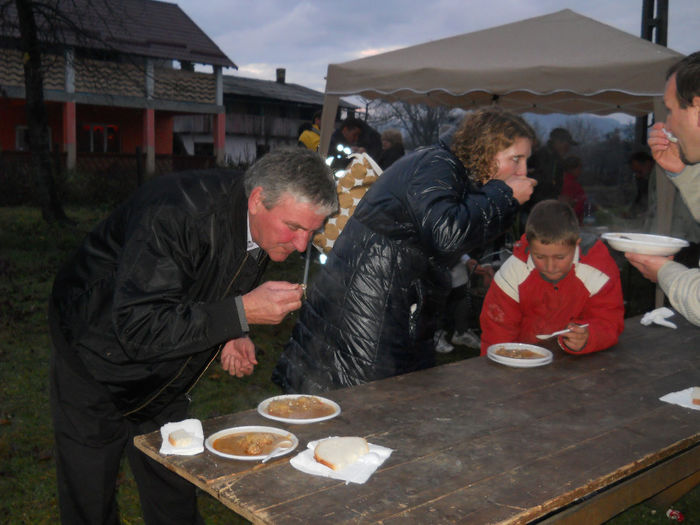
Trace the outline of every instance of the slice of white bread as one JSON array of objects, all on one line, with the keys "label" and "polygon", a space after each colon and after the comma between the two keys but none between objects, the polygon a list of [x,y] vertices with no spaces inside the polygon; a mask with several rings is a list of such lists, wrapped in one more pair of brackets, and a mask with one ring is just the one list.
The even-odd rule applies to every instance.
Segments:
[{"label": "slice of white bread", "polygon": [[340,470],[356,461],[369,452],[369,446],[366,440],[361,437],[335,437],[321,440],[316,446],[314,452],[314,457],[316,461],[334,470]]},{"label": "slice of white bread", "polygon": [[193,434],[183,429],[177,429],[169,434],[168,440],[172,446],[178,448],[182,448],[190,446],[192,443],[194,436]]},{"label": "slice of white bread", "polygon": [[691,399],[693,404],[700,405],[700,387],[695,387],[694,386],[691,392]]}]

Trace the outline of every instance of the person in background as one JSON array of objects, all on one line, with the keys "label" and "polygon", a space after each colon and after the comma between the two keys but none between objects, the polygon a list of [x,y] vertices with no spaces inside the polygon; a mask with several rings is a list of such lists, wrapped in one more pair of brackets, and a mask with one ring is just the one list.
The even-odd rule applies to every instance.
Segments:
[{"label": "person in background", "polygon": [[227,170],[181,172],[153,179],[140,188],[87,236],[80,248],[57,274],[50,299],[49,318],[52,343],[50,397],[56,444],[57,481],[61,519],[64,524],[119,523],[115,494],[121,457],[126,453],[138,487],[145,523],[201,523],[193,485],[138,451],[133,444],[133,436],[154,431],[166,423],[187,418],[190,391],[218,355],[224,370],[239,377],[251,372],[255,361],[254,344],[248,336],[249,324],[276,324],[301,305],[302,287],[297,283],[273,282],[258,284],[269,259],[283,262],[292,251],[305,251],[311,236],[338,207],[334,180],[319,154],[296,147],[276,150],[262,157],[243,175]]},{"label": "person in background", "polygon": [[377,162],[382,169],[385,170],[397,160],[405,154],[403,143],[402,135],[400,131],[396,129],[388,129],[381,132],[382,152]]},{"label": "person in background", "polygon": [[363,129],[362,121],[353,117],[349,117],[341,122],[338,128],[331,134],[329,149],[329,155],[332,155],[336,152],[338,145],[348,147],[355,152],[358,148],[358,142]]},{"label": "person in background", "polygon": [[313,114],[311,125],[300,133],[298,139],[299,144],[314,152],[318,151],[320,140],[320,132],[321,120],[322,114],[320,110]]},{"label": "person in background", "polygon": [[[700,51],[687,56],[669,69],[663,99],[668,112],[666,122],[656,122],[649,132],[648,143],[653,157],[678,189],[686,205],[696,221],[700,221]],[[674,308],[693,324],[700,327],[700,269],[697,262],[691,268],[677,262],[671,257],[626,253],[624,257],[648,279],[658,283]],[[670,139],[664,130],[671,134],[674,140]]]},{"label": "person in background", "polygon": [[635,199],[631,206],[629,214],[633,217],[637,217],[641,215],[648,215],[650,208],[649,202],[650,190],[650,185],[656,183],[652,181],[653,175],[653,170],[655,163],[652,157],[645,151],[638,151],[631,155],[629,159],[629,166],[634,176],[637,189]]},{"label": "person in background", "polygon": [[[452,291],[447,297],[442,326],[435,332],[435,348],[437,353],[449,353],[454,349],[454,345],[466,346],[467,348],[480,350],[480,339],[470,322],[473,316],[479,312],[474,312],[472,286],[476,286],[476,277],[481,278],[484,289],[488,289],[494,275],[494,268],[489,264],[480,265],[477,260],[466,254],[461,257],[459,262],[450,270]],[[453,333],[449,343],[447,339],[449,332]]]},{"label": "person in background", "polygon": [[574,141],[570,133],[566,128],[554,128],[550,133],[548,142],[542,147],[537,149],[529,160],[528,165],[530,174],[537,182],[533,195],[525,207],[528,211],[538,202],[546,199],[557,199],[561,193],[563,181],[564,161],[572,147],[578,145],[578,142]]},{"label": "person in background", "polygon": [[434,331],[451,286],[449,270],[461,256],[487,243],[510,227],[520,204],[529,198],[534,182],[526,176],[526,164],[535,136],[531,127],[519,116],[492,107],[467,114],[449,149],[443,142],[417,151],[400,158],[380,176],[363,197],[312,282],[297,322],[273,373],[273,381],[287,392],[312,393],[364,383],[433,366],[435,362]]},{"label": "person in background", "polygon": [[489,346],[499,343],[512,342],[542,344],[535,335],[547,334],[566,328],[572,331],[557,337],[556,344],[567,353],[582,354],[603,350],[615,344],[624,327],[624,306],[619,271],[605,244],[594,236],[584,242],[580,236],[578,219],[569,204],[556,200],[544,200],[533,207],[527,220],[525,233],[513,249],[513,254],[498,270],[484,300],[480,320],[482,333],[481,354],[485,355]]},{"label": "person in background", "polygon": [[563,181],[561,193],[559,199],[572,207],[579,221],[579,224],[583,224],[586,203],[587,199],[585,191],[579,180],[582,170],[582,162],[580,158],[575,156],[571,156],[566,158],[563,163]]}]

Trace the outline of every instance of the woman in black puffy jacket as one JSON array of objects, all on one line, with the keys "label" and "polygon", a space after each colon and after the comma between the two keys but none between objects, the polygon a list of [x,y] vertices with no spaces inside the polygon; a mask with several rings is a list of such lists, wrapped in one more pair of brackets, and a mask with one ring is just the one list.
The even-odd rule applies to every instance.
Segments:
[{"label": "woman in black puffy jacket", "polygon": [[417,151],[400,159],[381,175],[361,200],[310,287],[308,299],[301,309],[298,321],[273,373],[273,381],[289,393],[313,393],[367,382],[429,367],[434,364],[433,334],[446,297],[450,290],[449,271],[462,254],[478,249],[511,227],[519,205],[530,197],[534,181],[526,177],[526,161],[536,137],[532,129],[521,117],[493,108],[468,113],[455,134],[450,149],[444,142]]}]

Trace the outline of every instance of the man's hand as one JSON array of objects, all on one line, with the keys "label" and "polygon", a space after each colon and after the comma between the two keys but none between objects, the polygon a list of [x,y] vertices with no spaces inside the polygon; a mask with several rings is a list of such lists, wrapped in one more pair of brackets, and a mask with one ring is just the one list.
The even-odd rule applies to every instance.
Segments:
[{"label": "man's hand", "polygon": [[230,375],[234,375],[240,378],[246,375],[252,374],[254,367],[258,363],[255,357],[255,348],[251,339],[247,337],[240,338],[228,341],[224,346],[221,352],[221,364],[224,370],[228,371]]},{"label": "man's hand", "polygon": [[625,256],[632,266],[638,269],[645,278],[653,282],[657,282],[659,269],[674,258],[671,256],[657,256],[632,253],[625,253]]},{"label": "man's hand", "polygon": [[663,130],[665,124],[662,122],[657,122],[650,128],[647,141],[654,159],[661,167],[667,171],[674,173],[679,173],[687,166],[680,158],[680,153],[678,145],[670,141]]},{"label": "man's hand", "polygon": [[521,204],[522,204],[529,200],[533,192],[534,187],[537,183],[536,179],[515,175],[503,181],[513,190],[513,197]]},{"label": "man's hand", "polygon": [[287,314],[300,308],[303,291],[302,285],[281,281],[268,281],[242,296],[242,300],[248,324],[279,324]]},{"label": "man's hand", "polygon": [[567,327],[572,331],[560,336],[568,348],[573,351],[577,352],[583,349],[588,339],[589,335],[588,327],[583,327],[571,322]]}]

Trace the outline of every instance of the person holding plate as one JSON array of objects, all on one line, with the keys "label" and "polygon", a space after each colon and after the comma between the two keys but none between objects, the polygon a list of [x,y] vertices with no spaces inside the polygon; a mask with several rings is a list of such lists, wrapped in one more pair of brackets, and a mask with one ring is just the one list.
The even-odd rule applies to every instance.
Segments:
[{"label": "person holding plate", "polygon": [[[696,220],[700,222],[700,52],[695,52],[680,61],[669,69],[664,94],[664,103],[668,111],[666,122],[656,122],[649,132],[648,143],[655,160],[664,170],[679,190],[684,201]],[[641,254],[626,253],[625,257],[645,278],[658,283],[673,307],[691,323],[700,327],[700,267],[689,268],[673,261],[673,257],[654,256]]]}]

